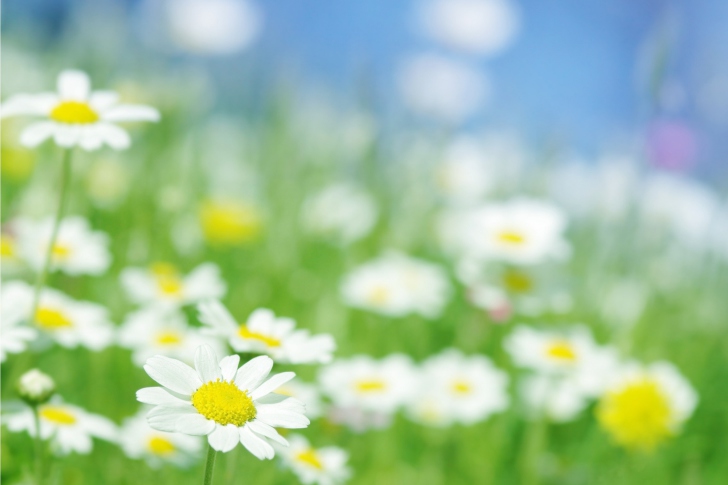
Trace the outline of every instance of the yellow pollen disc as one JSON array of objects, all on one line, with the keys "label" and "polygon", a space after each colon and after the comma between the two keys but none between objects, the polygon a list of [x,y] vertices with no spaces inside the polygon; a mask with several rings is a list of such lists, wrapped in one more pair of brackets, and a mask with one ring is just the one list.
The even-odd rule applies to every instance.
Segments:
[{"label": "yellow pollen disc", "polygon": [[16,252],[15,249],[15,241],[10,237],[6,235],[0,235],[0,256],[5,257],[14,257]]},{"label": "yellow pollen disc", "polygon": [[149,440],[148,445],[149,451],[154,454],[159,455],[165,456],[174,453],[176,449],[175,445],[169,440],[165,438],[158,436],[154,436]]},{"label": "yellow pollen disc", "polygon": [[386,389],[386,384],[384,381],[376,379],[367,379],[363,380],[360,380],[355,383],[355,386],[358,391],[362,393],[375,393],[380,392]]},{"label": "yellow pollen disc", "polygon": [[150,270],[156,279],[159,291],[164,295],[173,296],[177,296],[181,294],[183,289],[183,283],[178,271],[173,265],[166,263],[156,263],[151,265]]},{"label": "yellow pollen disc", "polygon": [[602,399],[597,409],[597,417],[600,423],[614,438],[616,442],[630,448],[649,450],[672,435],[671,424],[673,420],[673,414],[670,403],[657,383],[646,378],[635,382],[617,391],[607,393]]},{"label": "yellow pollen disc", "polygon": [[42,307],[37,310],[35,317],[36,322],[39,326],[45,329],[50,330],[72,327],[73,325],[72,321],[65,316],[61,311],[52,308]]},{"label": "yellow pollen disc", "polygon": [[503,278],[503,283],[507,290],[517,293],[527,293],[533,289],[533,281],[528,274],[519,271],[509,270],[504,273]]},{"label": "yellow pollen disc", "polygon": [[572,362],[576,361],[577,357],[572,345],[566,341],[554,341],[547,347],[546,352],[547,356],[551,358],[563,361]]},{"label": "yellow pollen disc", "polygon": [[222,245],[238,245],[256,239],[261,231],[262,223],[259,212],[252,206],[237,200],[208,200],[202,205],[199,213],[204,236],[210,243]]},{"label": "yellow pollen disc", "polygon": [[514,245],[520,245],[526,242],[525,237],[520,233],[513,231],[503,231],[497,235],[498,242]]},{"label": "yellow pollen disc", "polygon": [[42,418],[55,424],[64,425],[73,425],[76,421],[75,416],[62,407],[51,406],[47,406],[40,409],[39,413]]},{"label": "yellow pollen disc", "polygon": [[156,337],[156,343],[163,345],[170,345],[179,344],[182,340],[181,336],[177,332],[169,331],[165,331],[159,333]]},{"label": "yellow pollen disc", "polygon": [[472,386],[467,381],[459,380],[452,383],[452,391],[457,394],[463,395],[466,394],[470,394],[472,391]]},{"label": "yellow pollen disc", "polygon": [[68,258],[72,253],[71,249],[67,246],[59,244],[55,244],[52,249],[52,255],[55,260],[64,260]]},{"label": "yellow pollen disc", "polygon": [[309,448],[304,451],[300,452],[295,455],[295,459],[318,470],[323,470],[324,467],[314,449]]},{"label": "yellow pollen disc", "polygon": [[201,415],[222,425],[233,424],[239,427],[256,417],[257,412],[252,400],[245,392],[241,390],[232,382],[218,380],[204,383],[193,395],[191,399],[193,405]]},{"label": "yellow pollen disc", "polygon": [[97,122],[100,119],[98,115],[87,103],[75,101],[64,101],[57,105],[50,113],[50,118],[58,122],[70,124],[89,124]]},{"label": "yellow pollen disc", "polygon": [[278,347],[281,345],[281,341],[277,338],[260,333],[256,332],[250,331],[247,326],[243,324],[238,328],[238,334],[241,338],[251,340],[257,340],[263,343],[269,347]]},{"label": "yellow pollen disc", "polygon": [[389,293],[387,289],[380,286],[376,286],[369,292],[368,299],[371,304],[379,306],[386,304],[389,298]]}]

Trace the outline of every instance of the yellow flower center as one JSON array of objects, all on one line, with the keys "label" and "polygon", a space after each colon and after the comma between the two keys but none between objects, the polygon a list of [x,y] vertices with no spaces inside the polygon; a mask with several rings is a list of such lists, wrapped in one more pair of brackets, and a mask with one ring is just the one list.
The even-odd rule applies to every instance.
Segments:
[{"label": "yellow flower center", "polygon": [[364,393],[374,393],[381,392],[385,390],[387,386],[383,380],[379,379],[364,379],[356,382],[355,387],[359,392]]},{"label": "yellow flower center", "polygon": [[47,330],[54,330],[64,328],[72,327],[73,325],[72,321],[60,311],[49,307],[42,307],[37,310],[35,317],[36,323],[41,327]]},{"label": "yellow flower center", "polygon": [[172,345],[179,344],[182,340],[181,336],[178,332],[170,331],[164,331],[157,334],[156,339],[156,343],[162,345]]},{"label": "yellow flower center", "polygon": [[47,421],[49,421],[59,425],[73,425],[76,421],[76,417],[72,414],[62,407],[54,406],[45,406],[39,412],[41,417]]},{"label": "yellow flower center", "polygon": [[180,296],[183,289],[183,282],[177,269],[172,265],[168,263],[156,263],[151,265],[150,270],[156,279],[159,292],[163,295],[168,296]]},{"label": "yellow flower center", "polygon": [[497,239],[499,242],[511,245],[516,245],[516,246],[524,244],[526,242],[526,238],[520,233],[515,231],[510,231],[506,230],[501,232],[497,235]]},{"label": "yellow flower center", "polygon": [[506,288],[507,289],[515,293],[527,293],[533,289],[533,281],[528,274],[514,270],[507,270],[503,276],[503,283]]},{"label": "yellow flower center", "polygon": [[368,295],[368,299],[369,303],[376,306],[380,306],[386,304],[389,299],[389,291],[384,287],[380,286],[376,286],[372,288]]},{"label": "yellow flower center", "polygon": [[222,245],[236,245],[253,240],[260,234],[262,224],[261,217],[255,208],[240,201],[234,200],[211,201],[204,202],[200,210],[200,220],[205,237],[210,243]]},{"label": "yellow flower center", "polygon": [[201,415],[222,425],[233,424],[239,427],[254,418],[257,412],[253,402],[246,392],[241,390],[232,382],[218,380],[204,383],[192,396],[191,400],[193,405]]},{"label": "yellow flower center", "polygon": [[552,342],[547,348],[546,351],[547,356],[554,359],[571,363],[577,360],[577,355],[573,347],[569,342],[560,340]]},{"label": "yellow flower center", "polygon": [[0,254],[3,258],[8,257],[15,257],[15,241],[10,237],[6,235],[0,235]]},{"label": "yellow flower center", "polygon": [[247,326],[243,324],[239,326],[238,334],[241,338],[251,340],[257,340],[269,347],[278,347],[281,345],[281,341],[277,338],[260,333],[256,332],[250,331]]},{"label": "yellow flower center", "polygon": [[462,380],[457,380],[452,383],[452,391],[456,394],[463,395],[472,393],[472,387],[470,383],[466,381]]},{"label": "yellow flower center", "polygon": [[300,452],[295,455],[295,459],[318,470],[323,470],[324,467],[317,454],[313,448],[309,448],[304,451]]},{"label": "yellow flower center", "polygon": [[54,108],[50,114],[50,118],[58,122],[70,124],[89,124],[97,122],[99,120],[99,116],[86,102],[72,101],[63,101]]},{"label": "yellow flower center", "polygon": [[175,452],[176,448],[174,444],[169,440],[163,437],[158,436],[154,436],[149,439],[148,446],[149,451],[156,455],[166,456],[171,454]]},{"label": "yellow flower center", "polygon": [[66,245],[59,244],[55,244],[52,249],[52,255],[55,260],[66,260],[72,254],[71,248]]},{"label": "yellow flower center", "polygon": [[656,382],[643,378],[617,391],[609,392],[603,397],[597,409],[597,417],[600,423],[614,438],[618,443],[630,448],[649,450],[665,439],[672,435],[671,425],[673,418],[673,413],[668,399]]}]

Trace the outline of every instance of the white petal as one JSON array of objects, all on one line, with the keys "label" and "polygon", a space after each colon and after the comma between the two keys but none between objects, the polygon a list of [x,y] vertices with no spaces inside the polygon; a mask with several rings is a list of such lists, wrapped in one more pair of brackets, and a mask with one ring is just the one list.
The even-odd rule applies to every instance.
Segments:
[{"label": "white petal", "polygon": [[103,121],[118,122],[151,121],[154,122],[159,121],[160,117],[159,111],[149,106],[139,105],[119,105],[109,109],[100,115]]},{"label": "white petal", "polygon": [[298,412],[289,411],[266,407],[257,409],[256,419],[258,419],[272,427],[295,428],[305,428],[310,424],[310,420],[304,415]]},{"label": "white petal", "polygon": [[152,428],[163,431],[172,432],[177,432],[177,421],[184,416],[199,415],[194,407],[190,405],[188,406],[158,406],[152,409],[147,415],[147,422]]},{"label": "white petal", "polygon": [[236,333],[238,329],[238,325],[233,317],[220,301],[216,300],[208,300],[198,304],[199,320],[203,323],[222,333]]},{"label": "white petal", "polygon": [[214,421],[210,420],[195,412],[195,414],[188,414],[178,417],[175,424],[175,431],[181,433],[198,436],[210,434],[214,430],[216,425]]},{"label": "white petal", "polygon": [[172,395],[166,390],[160,387],[149,387],[147,388],[143,388],[137,391],[136,396],[138,401],[143,403],[155,405],[175,405],[190,404]]},{"label": "white petal", "polygon": [[12,96],[0,105],[0,118],[22,115],[47,115],[58,102],[58,98],[56,94],[50,93],[35,94],[37,95],[20,94]]},{"label": "white petal", "polygon": [[35,147],[50,137],[55,133],[56,124],[54,122],[46,121],[34,123],[23,130],[20,136],[20,143],[27,147]]},{"label": "white petal", "polygon": [[98,149],[102,146],[103,142],[103,138],[101,134],[102,129],[97,125],[91,125],[93,126],[84,127],[79,138],[79,146],[83,149],[87,151],[93,151]]},{"label": "white petal", "polygon": [[243,390],[250,390],[254,389],[268,376],[273,365],[273,361],[270,357],[264,356],[259,356],[249,361],[238,370],[235,378],[235,382],[238,387]]},{"label": "white petal", "polygon": [[119,97],[117,93],[112,91],[95,91],[90,94],[89,100],[89,105],[97,112],[106,110],[117,103]]},{"label": "white petal", "polygon": [[57,145],[68,148],[75,146],[77,144],[81,131],[81,127],[77,125],[60,124],[56,124],[54,131],[54,140]]},{"label": "white petal", "polygon": [[288,441],[284,438],[272,427],[258,420],[253,420],[246,425],[254,432],[260,435],[264,436],[277,442],[282,445],[287,446],[289,445]]},{"label": "white petal", "polygon": [[232,355],[226,357],[221,360],[219,365],[222,375],[222,381],[232,381],[235,377],[238,368],[240,357],[239,355]]},{"label": "white petal", "polygon": [[240,428],[239,429],[240,440],[244,447],[259,459],[269,459],[273,458],[275,453],[271,445],[255,435],[247,426]]},{"label": "white petal", "polygon": [[105,123],[103,122],[98,124],[99,133],[104,142],[112,148],[116,150],[122,150],[128,148],[131,143],[131,139],[128,133],[123,129],[110,123]]},{"label": "white petal", "polygon": [[217,357],[212,348],[208,345],[201,345],[196,349],[194,361],[196,369],[203,383],[206,382],[214,381],[222,377]]},{"label": "white petal", "polygon": [[57,86],[59,94],[62,99],[68,99],[82,101],[87,100],[90,93],[90,80],[87,74],[81,71],[75,70],[65,70],[59,76]]},{"label": "white petal", "polygon": [[218,451],[228,452],[235,448],[240,440],[240,437],[238,427],[232,424],[224,426],[217,424],[214,431],[208,436],[208,441],[212,448]]},{"label": "white petal", "polygon": [[163,386],[175,392],[190,396],[203,384],[197,374],[192,368],[180,361],[162,356],[155,356],[148,359],[144,367],[149,376]]},{"label": "white petal", "polygon": [[254,400],[259,399],[259,398],[268,394],[290,380],[295,377],[295,372],[285,372],[276,375],[272,377],[265,382],[254,390],[250,397]]}]

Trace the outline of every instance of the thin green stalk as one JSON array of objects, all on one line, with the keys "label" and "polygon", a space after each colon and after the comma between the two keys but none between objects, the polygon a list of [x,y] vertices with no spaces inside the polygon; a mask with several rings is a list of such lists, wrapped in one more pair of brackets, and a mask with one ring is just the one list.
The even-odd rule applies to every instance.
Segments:
[{"label": "thin green stalk", "polygon": [[30,316],[31,322],[35,323],[40,297],[52,261],[53,251],[57,238],[67,199],[68,187],[70,179],[72,162],[72,148],[64,149],[62,160],[60,189],[59,194],[59,200],[48,247],[47,248],[44,262],[37,279],[34,292]]},{"label": "thin green stalk", "polygon": [[213,472],[216,454],[216,451],[212,447],[208,445],[208,450],[205,467],[204,477],[203,481],[203,485],[211,485],[212,483]]},{"label": "thin green stalk", "polygon": [[34,439],[35,449],[35,467],[36,485],[42,485],[44,468],[43,443],[40,432],[40,418],[38,406],[32,406],[35,426],[35,435]]}]

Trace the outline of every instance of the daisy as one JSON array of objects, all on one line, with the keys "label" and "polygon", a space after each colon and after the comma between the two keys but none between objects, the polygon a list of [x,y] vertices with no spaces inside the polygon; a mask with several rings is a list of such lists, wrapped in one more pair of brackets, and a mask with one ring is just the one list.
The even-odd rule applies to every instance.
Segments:
[{"label": "daisy", "polygon": [[152,265],[148,268],[128,268],[123,270],[120,276],[122,285],[131,301],[137,304],[158,304],[165,306],[177,307],[198,302],[205,299],[222,297],[227,291],[226,285],[220,276],[220,269],[212,263],[206,263],[197,267],[186,276],[182,275],[176,267],[168,263],[159,262]]},{"label": "daisy", "polygon": [[121,427],[119,435],[119,445],[127,456],[134,459],[142,459],[153,468],[159,468],[166,463],[170,463],[180,467],[186,467],[196,462],[199,457],[203,443],[200,437],[161,431],[156,430],[150,427],[146,419],[147,409],[142,409],[135,416],[125,419]]},{"label": "daisy", "polygon": [[418,421],[431,425],[444,426],[456,423],[468,425],[487,419],[491,414],[507,409],[509,401],[507,390],[508,377],[503,371],[499,370],[484,356],[466,356],[456,349],[449,349],[426,360],[421,366],[420,390],[408,404],[409,414]]},{"label": "daisy", "polygon": [[85,347],[98,352],[110,345],[114,337],[114,327],[109,318],[107,309],[95,303],[74,300],[59,291],[47,288],[43,289],[40,295],[38,307],[35,315],[31,317],[34,289],[22,282],[7,283],[8,288],[3,291],[13,295],[13,300],[9,300],[6,306],[11,313],[20,312],[23,318],[34,323],[36,328],[41,331],[43,337],[54,341],[65,348]]},{"label": "daisy", "polygon": [[[61,221],[58,234],[51,252],[51,268],[73,276],[85,274],[98,276],[106,272],[111,264],[111,254],[109,250],[110,241],[107,234],[92,230],[87,220],[80,216],[66,217]],[[11,224],[17,238],[19,255],[37,272],[43,267],[52,233],[54,222],[53,216],[37,221],[23,218],[15,220]]]},{"label": "daisy", "polygon": [[27,301],[29,288],[24,282],[5,282],[0,287],[0,335],[0,362],[4,362],[9,354],[14,354],[23,352],[31,342],[37,338],[38,330],[24,324],[27,319],[27,311],[25,305],[17,303]]},{"label": "daisy", "polygon": [[237,246],[257,239],[262,230],[263,221],[260,212],[256,207],[241,200],[217,198],[204,201],[199,210],[200,223],[205,240],[213,246]]},{"label": "daisy", "polygon": [[21,134],[20,141],[24,146],[34,147],[52,137],[57,145],[68,148],[78,146],[85,150],[95,150],[106,144],[118,150],[126,148],[130,145],[130,138],[126,131],[116,125],[117,122],[158,121],[160,116],[157,110],[148,106],[118,104],[118,95],[110,91],[99,91],[91,92],[89,76],[83,72],[75,70],[66,70],[60,73],[57,83],[58,93],[24,94],[14,95],[0,105],[0,118],[23,115],[44,117],[44,120],[31,124]]},{"label": "daisy", "polygon": [[248,352],[269,354],[276,362],[296,364],[313,363],[329,363],[336,346],[333,337],[327,334],[310,335],[309,330],[295,329],[296,322],[292,319],[283,317],[276,317],[272,311],[267,309],[256,309],[244,323],[239,325],[226,308],[218,300],[209,300],[198,305],[200,321],[208,327],[211,334],[217,337],[224,338],[236,352]]},{"label": "daisy", "polygon": [[676,435],[697,406],[698,396],[690,384],[673,365],[667,362],[657,362],[647,366],[634,363],[629,363],[612,379],[600,401],[596,411],[599,423],[611,436],[615,442],[627,448],[650,451],[662,442]]},{"label": "daisy", "polygon": [[377,207],[371,195],[356,186],[343,183],[338,183],[329,186],[305,200],[302,210],[302,222],[309,232],[327,237],[343,244],[349,244],[364,237],[370,232],[377,220]]},{"label": "daisy", "polygon": [[155,355],[161,355],[184,361],[190,365],[196,348],[204,344],[210,345],[218,353],[222,353],[223,349],[220,343],[215,339],[203,334],[201,330],[188,325],[185,315],[179,309],[153,306],[132,313],[128,315],[118,332],[119,345],[132,350],[132,359],[134,363],[141,366],[149,358]]},{"label": "daisy", "polygon": [[144,388],[137,392],[137,400],[155,406],[147,416],[149,426],[160,431],[181,433],[191,435],[207,435],[210,446],[217,451],[229,452],[239,443],[259,459],[272,459],[275,451],[265,438],[287,446],[286,440],[281,437],[273,427],[294,428],[306,428],[310,420],[304,416],[304,404],[294,399],[270,393],[296,375],[292,372],[277,374],[264,382],[274,363],[268,356],[257,356],[238,369],[239,355],[232,355],[218,361],[211,347],[204,345],[198,348],[195,354],[195,369],[177,360],[157,355],[149,359],[144,367],[145,371],[163,387]]},{"label": "daisy", "polygon": [[391,414],[408,402],[417,388],[416,373],[410,358],[402,354],[394,354],[380,360],[376,360],[371,357],[364,355],[338,360],[320,370],[318,379],[323,393],[329,396],[335,405],[342,407],[353,407],[368,411],[373,411]]},{"label": "daisy", "polygon": [[295,434],[288,437],[289,447],[279,449],[279,453],[285,466],[291,469],[303,484],[333,485],[344,483],[351,475],[351,471],[346,465],[349,458],[348,454],[345,450],[333,446],[318,448],[313,448],[305,437]]},{"label": "daisy", "polygon": [[[43,440],[51,440],[51,446],[58,455],[66,455],[73,452],[81,454],[89,454],[92,450],[92,437],[115,442],[118,434],[116,425],[105,417],[90,413],[77,406],[65,403],[59,396],[54,396],[51,401],[38,407],[40,422],[40,435]],[[36,436],[36,428],[32,409],[27,406],[16,412],[12,412],[3,416],[3,422],[11,432],[27,431],[32,437]]]}]

